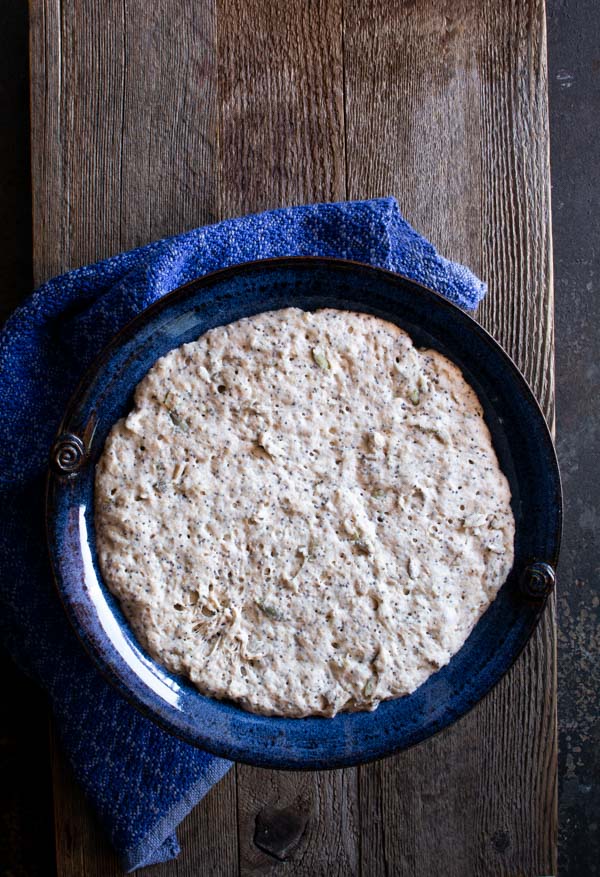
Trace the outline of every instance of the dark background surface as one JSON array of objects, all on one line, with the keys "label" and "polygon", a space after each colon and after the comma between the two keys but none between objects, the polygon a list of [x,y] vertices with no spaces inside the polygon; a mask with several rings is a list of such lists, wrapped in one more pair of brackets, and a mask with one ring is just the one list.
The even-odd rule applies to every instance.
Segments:
[{"label": "dark background surface", "polygon": [[600,115],[600,3],[596,0],[552,0],[548,4],[548,32],[554,262],[556,309],[557,442],[565,500],[564,544],[559,571],[558,614],[559,816],[559,874],[577,877],[600,874],[600,482],[598,466],[600,451],[600,146],[598,131]]},{"label": "dark background surface", "polygon": [[[600,455],[600,237],[599,211],[600,191],[600,3],[596,0],[550,0],[548,7],[548,36],[556,319],[557,441],[565,494],[565,529],[558,592],[559,656],[559,873],[573,877],[600,874],[600,587],[600,522],[598,462]],[[47,708],[37,688],[5,661],[3,694],[8,708],[0,724],[0,873],[1,877],[49,876],[54,872],[53,838]],[[4,317],[32,289],[28,94],[27,10],[25,0],[2,0],[0,7],[0,287],[0,317]]]}]

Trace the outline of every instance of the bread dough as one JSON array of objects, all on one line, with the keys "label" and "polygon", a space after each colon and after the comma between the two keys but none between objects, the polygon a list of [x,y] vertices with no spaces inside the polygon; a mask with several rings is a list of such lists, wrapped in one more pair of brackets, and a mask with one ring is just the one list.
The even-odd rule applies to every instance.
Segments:
[{"label": "bread dough", "polygon": [[367,314],[327,309],[312,313],[293,308],[256,315],[216,329],[160,358],[136,388],[134,410],[112,428],[96,471],[95,525],[98,556],[106,586],[116,595],[140,642],[165,668],[188,677],[205,695],[229,699],[257,713],[289,716],[334,715],[341,710],[372,710],[383,700],[411,693],[457,652],[506,579],[513,562],[514,523],[508,482],[499,466],[477,396],[456,366],[435,350],[416,350],[409,336],[397,326]]}]

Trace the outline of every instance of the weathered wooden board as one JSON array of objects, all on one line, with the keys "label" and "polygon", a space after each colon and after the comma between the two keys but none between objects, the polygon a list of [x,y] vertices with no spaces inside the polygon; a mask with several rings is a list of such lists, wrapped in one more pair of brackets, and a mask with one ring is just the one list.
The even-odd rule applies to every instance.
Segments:
[{"label": "weathered wooden board", "polygon": [[[543,0],[415,0],[411,2],[264,0],[107,0],[31,0],[31,56],[34,264],[36,280],[151,239],[228,216],[290,203],[396,194],[407,217],[449,256],[465,261],[489,281],[491,291],[478,316],[517,360],[553,423],[553,315],[550,230],[545,19]],[[237,766],[190,815],[180,831],[183,853],[177,862],[147,869],[149,875],[295,874],[300,875],[543,875],[556,870],[556,725],[554,608],[552,603],[531,644],[507,678],[471,714],[443,734],[402,755],[361,769],[319,774],[279,773]],[[108,877],[122,873],[56,751],[54,767],[57,865],[59,877]],[[282,837],[275,845],[264,839],[263,827],[277,825]]]}]

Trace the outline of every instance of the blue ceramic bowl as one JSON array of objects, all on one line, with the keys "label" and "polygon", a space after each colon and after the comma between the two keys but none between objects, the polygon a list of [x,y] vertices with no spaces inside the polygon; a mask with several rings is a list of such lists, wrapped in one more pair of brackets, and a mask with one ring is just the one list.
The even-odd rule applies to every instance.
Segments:
[{"label": "blue ceramic bowl", "polygon": [[[417,743],[454,722],[482,699],[510,668],[533,632],[553,583],[561,531],[561,491],[556,459],[546,423],[522,375],[501,348],[474,320],[436,293],[399,275],[356,263],[319,258],[286,258],[239,265],[201,278],[165,296],[122,330],[99,358],[71,401],[51,456],[47,498],[47,525],[51,560],[62,601],[80,639],[101,670],[126,698],[170,732],[217,755],[258,765],[291,769],[318,769],[354,765],[390,754]],[[259,312],[292,306],[310,309],[329,307],[367,312],[396,323],[410,333],[417,346],[435,348],[457,363],[480,397],[500,462],[511,484],[516,525],[515,566],[497,597],[456,656],[411,695],[383,703],[373,712],[341,714],[333,718],[286,719],[255,715],[227,702],[204,697],[190,683],[161,667],[139,646],[119,607],[102,582],[96,557],[93,509],[93,472],[111,426],[131,408],[133,389],[159,356],[215,327]]]}]

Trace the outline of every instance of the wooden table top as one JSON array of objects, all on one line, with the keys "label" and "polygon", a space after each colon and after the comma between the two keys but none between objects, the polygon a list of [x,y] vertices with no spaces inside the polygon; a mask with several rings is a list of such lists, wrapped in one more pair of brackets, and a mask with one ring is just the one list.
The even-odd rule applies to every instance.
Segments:
[{"label": "wooden table top", "polygon": [[[465,262],[489,282],[489,293],[477,316],[519,364],[553,425],[553,304],[550,218],[545,13],[543,0],[406,0],[152,0],[30,0],[34,270],[37,284],[54,274],[160,237],[227,217],[287,204],[396,195],[406,217],[448,256]],[[531,643],[507,677],[477,708],[450,729],[410,751],[364,768],[318,773],[274,772],[237,765],[188,816],[179,832],[183,852],[177,861],[143,870],[153,877],[181,875],[404,875],[456,877],[554,874],[556,870],[556,637],[553,599]],[[55,745],[53,771],[58,877],[114,877],[122,872]],[[287,838],[267,853],[254,843],[257,820],[278,823]]]}]

